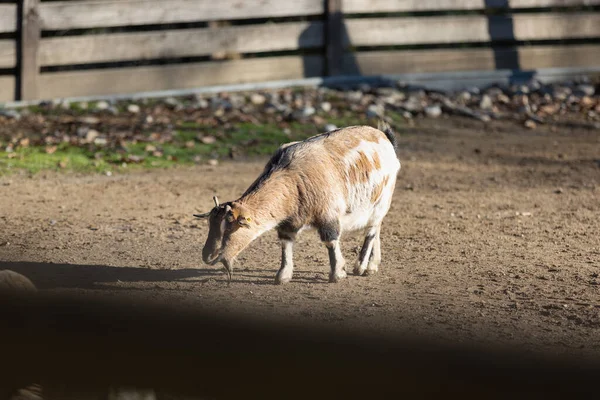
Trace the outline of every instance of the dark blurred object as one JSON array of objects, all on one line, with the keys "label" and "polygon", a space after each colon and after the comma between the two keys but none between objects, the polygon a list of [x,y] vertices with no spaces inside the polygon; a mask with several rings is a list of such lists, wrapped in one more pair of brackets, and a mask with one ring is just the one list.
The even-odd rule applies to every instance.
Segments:
[{"label": "dark blurred object", "polygon": [[[41,396],[46,399],[168,398],[160,393],[200,398],[237,399],[400,398],[462,398],[493,399],[578,398],[595,391],[600,369],[598,363],[556,358],[545,355],[532,356],[502,349],[485,350],[462,347],[448,347],[407,337],[383,337],[264,319],[219,315],[219,310],[183,312],[176,305],[140,304],[131,299],[71,297],[37,293],[12,292],[0,295],[0,311],[3,372],[0,376],[1,397],[6,398],[16,395],[18,389],[37,383],[42,385]],[[117,387],[151,388],[150,391],[121,396],[110,389]]]}]

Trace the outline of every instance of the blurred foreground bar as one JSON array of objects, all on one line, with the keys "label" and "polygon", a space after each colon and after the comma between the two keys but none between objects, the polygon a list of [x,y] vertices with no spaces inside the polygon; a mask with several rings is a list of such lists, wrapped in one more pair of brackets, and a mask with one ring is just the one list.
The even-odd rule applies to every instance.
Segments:
[{"label": "blurred foreground bar", "polygon": [[178,395],[198,398],[233,399],[326,399],[437,398],[486,399],[581,398],[596,391],[600,369],[598,363],[556,358],[546,355],[533,356],[498,349],[480,350],[458,347],[449,347],[412,338],[375,336],[295,323],[219,315],[218,310],[183,312],[174,305],[142,303],[125,298],[69,297],[38,293],[15,292],[0,294],[0,333],[3,371],[0,375],[1,397],[8,398],[17,389],[40,382],[46,399],[110,399],[108,388],[122,386],[154,389],[157,399]]}]

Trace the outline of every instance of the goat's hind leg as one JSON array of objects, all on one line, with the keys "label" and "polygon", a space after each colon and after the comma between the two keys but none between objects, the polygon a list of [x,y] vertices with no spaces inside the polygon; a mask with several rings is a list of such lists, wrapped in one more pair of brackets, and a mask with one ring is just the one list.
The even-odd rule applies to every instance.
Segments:
[{"label": "goat's hind leg", "polygon": [[293,273],[293,246],[297,233],[297,232],[278,231],[278,235],[281,242],[282,251],[281,260],[281,265],[279,270],[276,275],[275,282],[277,284],[283,284],[287,283],[292,279]]},{"label": "goat's hind leg", "polygon": [[337,221],[330,223],[324,224],[318,229],[321,239],[324,243],[328,251],[330,266],[329,282],[334,283],[338,282],[347,276],[345,269],[345,261],[341,252],[340,244],[339,240],[341,235],[341,230],[340,223]]},{"label": "goat's hind leg", "polygon": [[[353,270],[354,274],[359,276],[364,274],[368,274],[372,273],[372,266],[370,261],[374,258],[374,254],[380,258],[379,235],[379,227],[367,227],[365,238],[361,249],[358,260]],[[375,266],[375,273],[377,270],[377,266]]]},{"label": "goat's hind leg", "polygon": [[382,225],[378,226],[375,234],[375,238],[373,240],[373,248],[369,258],[369,260],[366,271],[365,270],[365,275],[372,275],[378,272],[379,267],[381,263],[381,242],[380,238],[381,226]]}]

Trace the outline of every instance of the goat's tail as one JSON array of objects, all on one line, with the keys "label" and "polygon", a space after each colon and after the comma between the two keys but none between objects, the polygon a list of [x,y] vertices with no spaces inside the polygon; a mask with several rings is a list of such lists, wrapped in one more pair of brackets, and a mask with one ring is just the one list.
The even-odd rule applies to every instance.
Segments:
[{"label": "goat's tail", "polygon": [[388,123],[382,120],[381,119],[378,123],[378,129],[381,130],[392,144],[395,150],[397,147],[397,139],[394,132],[391,127]]}]

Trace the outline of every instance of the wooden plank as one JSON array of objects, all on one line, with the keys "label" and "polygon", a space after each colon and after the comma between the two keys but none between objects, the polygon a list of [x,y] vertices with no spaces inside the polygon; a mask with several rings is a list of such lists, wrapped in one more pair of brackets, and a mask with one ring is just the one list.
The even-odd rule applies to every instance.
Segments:
[{"label": "wooden plank", "polygon": [[578,13],[558,14],[544,13],[542,14],[515,14],[512,18],[498,17],[488,17],[478,15],[458,16],[442,16],[407,18],[370,18],[345,20],[350,43],[355,46],[407,45],[473,42],[487,42],[493,40],[534,40],[600,37],[600,13]]},{"label": "wooden plank", "polygon": [[280,57],[246,59],[240,60],[185,64],[162,66],[138,67],[100,70],[43,73],[40,77],[40,99],[49,99],[59,97],[122,94],[138,92],[193,88],[211,85],[231,84],[277,80],[297,79],[303,77],[322,76],[324,72],[322,56],[284,56]]},{"label": "wooden plank", "polygon": [[0,76],[0,101],[13,101],[15,98],[15,87],[16,81],[14,76]]},{"label": "wooden plank", "polygon": [[41,14],[44,30],[56,30],[82,28],[174,23],[200,21],[245,19],[254,18],[316,15],[324,13],[323,0],[300,0],[290,1],[268,0],[220,0],[216,1],[180,0],[89,0],[85,1],[63,1],[42,3]]},{"label": "wooden plank", "polygon": [[[370,75],[412,73],[430,73],[454,71],[479,71],[501,69],[496,67],[496,59],[500,60],[505,56],[511,56],[512,49],[494,51],[490,49],[440,49],[436,50],[382,51],[347,53],[344,58],[344,73],[353,75],[360,74]],[[568,46],[528,46],[516,48],[521,70],[531,70],[541,68],[557,68],[596,67],[600,65],[600,45],[572,45]]]},{"label": "wooden plank", "polygon": [[14,68],[16,65],[16,40],[0,40],[0,68]]},{"label": "wooden plank", "polygon": [[481,10],[487,8],[505,8],[508,3],[512,9],[527,8],[550,7],[566,7],[588,5],[600,5],[600,0],[510,0],[510,2],[506,0],[429,0],[425,1],[421,0],[343,0],[343,13],[413,12],[418,11],[436,11],[459,10]]},{"label": "wooden plank", "polygon": [[344,45],[344,26],[342,10],[342,0],[327,0],[326,14],[327,16],[327,30],[326,47],[327,75],[332,76],[339,75],[342,69]]},{"label": "wooden plank", "polygon": [[0,33],[8,32],[12,32],[16,31],[17,27],[17,9],[15,4],[0,4]]},{"label": "wooden plank", "polygon": [[43,38],[41,42],[40,51],[40,62],[41,66],[78,64],[119,61],[155,59],[207,55],[216,52],[226,52],[249,53],[323,47],[323,24],[320,20],[314,22],[297,22],[244,26],[235,26],[211,29],[192,29],[151,32],[121,33],[98,35]]},{"label": "wooden plank", "polygon": [[38,58],[39,45],[41,33],[39,15],[39,0],[23,0],[22,13],[22,25],[20,41],[21,53],[20,67],[18,85],[19,83],[19,100],[32,100],[37,98],[39,69]]}]

